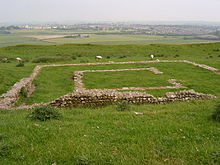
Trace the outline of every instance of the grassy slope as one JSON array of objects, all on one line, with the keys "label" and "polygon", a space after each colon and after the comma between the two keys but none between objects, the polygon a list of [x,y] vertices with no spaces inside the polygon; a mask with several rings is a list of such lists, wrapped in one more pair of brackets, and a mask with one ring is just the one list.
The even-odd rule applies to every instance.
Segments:
[{"label": "grassy slope", "polygon": [[[77,108],[62,110],[63,118],[57,121],[42,122],[32,121],[25,117],[30,112],[26,110],[11,111],[0,110],[0,164],[51,164],[55,162],[58,164],[79,164],[87,161],[91,164],[176,164],[220,164],[220,134],[219,123],[213,122],[210,117],[217,99],[216,100],[202,101],[178,102],[165,105],[150,105],[132,106],[132,111],[117,112],[114,106],[109,106],[98,109],[79,109]],[[29,60],[41,56],[70,56],[74,55],[79,57],[73,61],[64,61],[61,63],[67,63],[78,62],[82,59],[87,59],[91,62],[95,62],[94,56],[101,55],[104,57],[103,61],[115,61],[144,60],[148,59],[147,55],[151,53],[159,55],[165,55],[159,59],[186,59],[210,65],[220,69],[220,63],[219,59],[220,51],[215,51],[220,48],[220,44],[200,44],[198,45],[180,45],[176,46],[170,45],[126,46],[110,46],[76,45],[48,46],[20,46],[4,48],[0,48],[0,55],[14,58],[18,56]],[[208,71],[185,64],[157,64],[157,68],[170,76],[183,81],[187,85],[192,88],[202,92],[215,94],[220,97],[219,88],[219,76]],[[74,69],[70,67],[56,68],[45,68],[37,78],[35,83],[43,82],[45,86],[41,86],[41,90],[50,90],[45,93],[50,93],[51,90],[57,89],[60,96],[65,92],[73,89],[72,82],[70,78],[75,68],[76,70],[89,69],[86,67],[75,67]],[[5,91],[16,81],[30,73],[35,64],[27,63],[24,68],[15,68],[16,62],[8,64],[0,63],[1,77],[5,77],[4,81],[1,81],[1,91]],[[90,69],[124,68],[133,67],[143,67],[143,63],[134,65],[108,66],[91,66]],[[35,99],[50,99],[52,95],[44,96],[40,93]],[[134,115],[134,111],[145,112],[143,116]],[[58,80],[64,81],[67,85],[64,87]],[[119,57],[123,55],[127,56],[124,59]],[[181,55],[177,58],[173,58],[177,54]],[[107,55],[112,58],[106,59]],[[48,81],[43,81],[46,77]],[[214,57],[206,59],[209,56]],[[51,73],[50,77],[47,73]],[[55,81],[49,81],[51,79]]]},{"label": "grassy slope", "polygon": [[[42,70],[40,75],[35,79],[34,83],[37,87],[37,89],[29,99],[22,100],[28,104],[32,104],[36,102],[47,102],[59,97],[72,91],[74,84],[72,78],[74,71],[79,70],[96,69],[100,70],[107,69],[133,68],[156,67],[161,71],[165,73],[161,75],[155,75],[151,72],[147,76],[144,71],[135,71],[119,72],[115,72],[85,73],[84,80],[85,84],[87,88],[111,88],[124,87],[128,86],[130,87],[135,86],[139,87],[144,86],[160,86],[171,85],[166,81],[171,78],[174,78],[186,85],[189,89],[193,89],[197,91],[209,94],[220,95],[219,91],[220,91],[219,84],[220,80],[220,76],[217,75],[209,71],[186,64],[180,63],[159,63],[155,64],[137,64],[115,65],[89,66],[67,67],[54,67],[46,68]],[[146,92],[162,96],[170,90],[146,90]],[[46,76],[49,79],[45,79]]]},{"label": "grassy slope", "polygon": [[[72,78],[73,73],[72,70],[68,69],[68,67],[58,67],[57,69],[51,68],[45,68],[43,72],[40,73],[34,81],[33,83],[34,83],[37,88],[37,89],[32,96],[24,100],[26,103],[31,104],[36,103],[36,99],[38,103],[41,102],[49,101],[52,99],[57,98],[73,91],[74,87],[74,84]],[[44,78],[47,77],[47,79]],[[49,70],[49,75],[48,73]]]},{"label": "grassy slope", "polygon": [[[220,43],[214,43],[212,44],[206,44],[172,45],[158,45],[160,44],[152,45],[93,45],[73,45],[69,44],[65,45],[49,46],[18,46],[2,48],[0,50],[0,56],[4,55],[12,57],[20,56],[27,59],[31,59],[42,56],[73,56],[71,55],[82,56],[77,59],[87,59],[91,61],[95,61],[94,58],[97,54],[103,56],[105,61],[114,60],[119,60],[123,61],[132,60],[148,60],[148,54],[164,55],[159,59],[187,59],[195,61],[215,65],[217,63],[220,69],[219,58],[216,56],[220,55],[220,51],[216,51],[216,49],[220,49]],[[178,58],[174,58],[175,54],[180,56]],[[120,59],[121,56],[126,56],[125,60],[122,58]],[[206,59],[210,56],[213,56],[213,58]],[[110,56],[110,59],[106,59],[107,56]]]},{"label": "grassy slope", "polygon": [[[162,57],[155,57],[161,59],[169,59],[173,60],[177,59],[186,59],[201,63],[207,64],[215,67],[220,69],[220,51],[215,51],[220,49],[220,43],[215,44],[206,44],[184,45],[148,45],[144,46],[138,45],[111,46],[97,45],[71,45],[49,46],[18,46],[12,47],[0,48],[0,56],[4,56],[12,58],[20,57],[30,61],[35,58],[43,56],[65,56],[69,57],[74,56],[78,59],[71,61],[62,61],[57,63],[78,63],[82,60],[87,60],[90,62],[96,62],[94,56],[99,55],[103,56],[103,61],[114,61],[145,60],[149,60],[148,55],[152,53]],[[16,63],[17,62],[13,61],[9,64],[0,63],[0,77],[6,77],[7,81],[1,81],[0,90],[2,94],[4,92],[17,81],[31,72],[32,68],[37,65],[30,62],[26,64],[24,68],[19,68],[15,67]],[[175,55],[179,55],[180,56],[175,58]],[[207,57],[212,56],[212,59]],[[14,75],[9,77],[8,75]],[[24,72],[20,70],[26,71]]]},{"label": "grassy slope", "polygon": [[30,75],[34,67],[34,66],[30,64],[26,64],[26,66],[24,67],[16,67],[14,66],[18,64],[16,63],[0,63],[0,94],[4,93],[10,87],[15,83],[21,79],[22,77],[26,77]]},{"label": "grassy slope", "polygon": [[[131,111],[117,112],[113,106],[109,106],[101,109],[72,109],[62,110],[63,118],[58,121],[42,122],[32,121],[26,118],[29,110],[7,111],[0,111],[0,125],[1,133],[0,146],[8,146],[8,150],[0,150],[0,164],[23,164],[34,164],[41,165],[55,163],[65,165],[89,162],[89,164],[117,164],[122,165],[126,164],[130,165],[137,164],[150,164],[154,165],[163,164],[211,164],[220,164],[219,151],[220,146],[219,141],[220,135],[219,124],[212,121],[209,117],[213,109],[213,101],[194,101],[185,103],[174,103],[166,105],[151,105],[133,106]],[[134,115],[134,111],[145,112],[143,116]]]}]

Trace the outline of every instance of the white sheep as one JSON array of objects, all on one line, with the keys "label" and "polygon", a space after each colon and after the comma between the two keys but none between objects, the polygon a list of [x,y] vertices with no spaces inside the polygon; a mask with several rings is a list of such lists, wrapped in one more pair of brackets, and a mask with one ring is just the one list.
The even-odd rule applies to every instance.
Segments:
[{"label": "white sheep", "polygon": [[22,60],[22,59],[18,57],[15,59],[19,62],[23,61]]},{"label": "white sheep", "polygon": [[8,59],[7,58],[3,58],[2,61],[7,61]]},{"label": "white sheep", "polygon": [[96,58],[97,60],[102,59],[102,56],[96,56]]},{"label": "white sheep", "polygon": [[150,57],[153,61],[154,58],[154,55],[152,54],[151,53]]}]

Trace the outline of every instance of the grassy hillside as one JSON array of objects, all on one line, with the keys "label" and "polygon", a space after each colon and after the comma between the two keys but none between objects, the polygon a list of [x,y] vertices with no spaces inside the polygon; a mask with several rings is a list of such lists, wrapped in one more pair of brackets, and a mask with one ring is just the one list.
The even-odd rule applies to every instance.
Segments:
[{"label": "grassy hillside", "polygon": [[[84,82],[87,89],[96,88],[100,89],[105,88],[140,87],[165,86],[172,85],[166,81],[173,78],[181,82],[189,88],[187,89],[195,89],[196,91],[219,96],[220,87],[217,82],[220,82],[220,76],[217,75],[211,72],[188,64],[178,63],[159,63],[157,64],[128,64],[118,65],[76,66],[54,67],[44,68],[39,75],[35,79],[34,83],[37,88],[35,92],[28,98],[23,100],[26,104],[30,104],[51,101],[65,94],[72,92],[74,87],[74,82],[72,79],[74,71],[81,70],[86,70],[91,69],[95,70],[112,69],[142,68],[151,67],[156,67],[165,74],[160,75],[156,75],[147,71],[137,71],[115,72],[104,72],[84,73]],[[145,92],[162,96],[170,90],[146,90]]]},{"label": "grassy hillside", "polygon": [[[150,165],[167,164],[201,164],[218,165],[220,162],[220,147],[219,140],[220,136],[219,123],[213,122],[210,118],[213,108],[213,101],[193,101],[182,103],[174,103],[166,105],[152,105],[132,106],[131,111],[117,112],[114,106],[110,106],[98,109],[77,109],[79,108],[61,110],[63,115],[63,119],[46,122],[33,121],[25,117],[29,114],[28,110],[9,111],[3,110],[0,111],[0,127],[1,131],[0,148],[0,164],[37,164],[43,165],[56,163],[64,165],[75,164],[90,164],[94,165],[98,164],[102,165],[109,164],[125,165],[142,164]],[[144,112],[144,115],[135,115],[133,111],[140,112]]]},{"label": "grassy hillside", "polygon": [[[176,165],[201,164],[220,165],[220,134],[219,123],[212,120],[211,115],[220,95],[220,76],[209,71],[184,63],[159,63],[155,64],[142,64],[108,65],[63,67],[45,67],[33,82],[38,87],[31,97],[19,101],[29,104],[37,102],[46,102],[72,91],[75,87],[72,78],[74,70],[97,69],[110,69],[131,68],[156,67],[165,74],[156,76],[147,72],[150,77],[145,77],[144,71],[135,71],[122,74],[113,72],[105,74],[89,73],[85,76],[86,84],[89,88],[95,87],[121,87],[124,83],[128,86],[139,85],[152,85],[152,81],[145,84],[141,81],[150,81],[154,78],[158,86],[169,78],[174,78],[180,81],[190,89],[194,89],[199,92],[208,93],[216,95],[217,99],[202,101],[177,102],[164,105],[132,105],[130,110],[120,112],[116,110],[116,104],[98,108],[79,108],[59,109],[63,117],[59,120],[54,120],[43,122],[32,120],[27,117],[31,110],[18,110],[14,111],[0,110],[0,164],[9,165],[29,164],[44,165],[49,164],[66,165],[73,164],[128,165],[138,164],[155,165],[161,164]],[[36,65],[56,63],[74,63],[97,62],[94,57],[100,54],[104,58],[100,61],[130,61],[149,60],[149,54],[155,54],[158,59],[174,60],[185,59],[209,65],[220,69],[220,42],[211,44],[169,45],[58,45],[39,46],[24,45],[0,48],[0,94],[5,92],[18,80],[29,75]],[[171,90],[148,90],[145,92],[160,96],[169,91],[178,91],[177,89]],[[25,59],[25,67],[17,67],[16,56]],[[135,112],[143,112],[143,115],[136,115]],[[136,77],[137,83],[133,81],[132,77]],[[4,58],[9,59],[4,62]],[[109,80],[104,82],[105,78]]]},{"label": "grassy hillside", "polygon": [[[174,60],[185,59],[194,61],[199,63],[203,63],[220,69],[220,43],[215,43],[211,44],[177,45],[119,45],[121,46],[115,45],[108,46],[106,45],[64,45],[42,46],[27,46],[23,45],[17,46],[0,48],[0,58],[8,57],[10,63],[0,63],[0,75],[3,80],[0,85],[0,93],[2,93],[9,89],[10,86],[20,79],[30,74],[34,66],[42,64],[45,64],[46,61],[50,61],[47,63],[77,63],[92,62],[96,62],[95,56],[99,55],[103,56],[102,61],[130,61],[149,60],[149,54],[155,54],[157,59]],[[15,60],[16,57],[20,57],[27,61],[24,68],[15,67],[17,63]],[[40,57],[45,57],[46,60],[41,60],[40,58],[41,63],[33,63],[32,60],[39,60]]]}]

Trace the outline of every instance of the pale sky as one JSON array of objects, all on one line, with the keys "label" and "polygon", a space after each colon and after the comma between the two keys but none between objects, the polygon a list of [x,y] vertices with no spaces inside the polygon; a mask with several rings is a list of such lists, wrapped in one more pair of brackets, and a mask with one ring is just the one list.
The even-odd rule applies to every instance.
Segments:
[{"label": "pale sky", "polygon": [[117,21],[216,21],[220,22],[220,0],[0,0],[0,22],[16,22],[49,21]]}]

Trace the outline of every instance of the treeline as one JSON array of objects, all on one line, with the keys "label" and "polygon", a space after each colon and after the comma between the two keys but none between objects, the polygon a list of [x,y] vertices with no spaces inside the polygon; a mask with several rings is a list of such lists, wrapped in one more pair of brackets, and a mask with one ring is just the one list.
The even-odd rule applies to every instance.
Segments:
[{"label": "treeline", "polygon": [[2,26],[1,28],[0,26],[0,30],[13,30],[22,29],[20,27],[16,26]]},{"label": "treeline", "polygon": [[217,31],[211,34],[214,34],[212,35],[219,36],[220,38],[220,30],[218,31]]},{"label": "treeline", "polygon": [[1,30],[0,30],[0,34],[10,34],[12,33],[7,31]]}]

